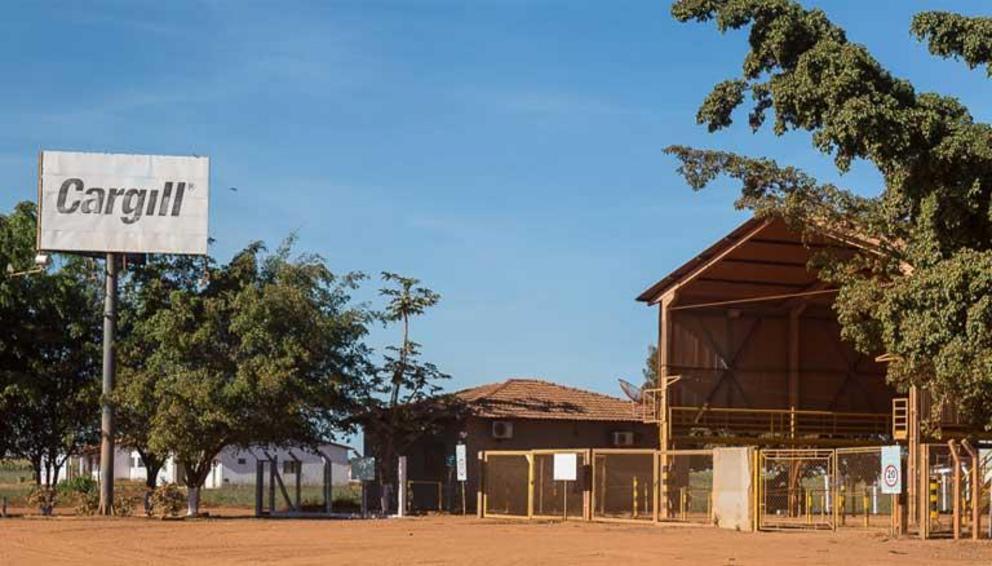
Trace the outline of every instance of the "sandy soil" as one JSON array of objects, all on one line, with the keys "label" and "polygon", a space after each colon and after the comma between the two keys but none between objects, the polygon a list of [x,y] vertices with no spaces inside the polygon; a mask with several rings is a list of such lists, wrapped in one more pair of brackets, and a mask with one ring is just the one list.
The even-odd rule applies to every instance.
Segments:
[{"label": "sandy soil", "polygon": [[216,564],[272,562],[303,564],[466,564],[474,566],[493,564],[687,564],[754,565],[763,564],[842,564],[846,566],[884,564],[992,564],[991,542],[894,540],[867,532],[773,533],[750,534],[696,527],[570,523],[523,523],[456,517],[433,517],[371,521],[291,520],[263,520],[231,517],[184,521],[161,521],[153,519],[109,519],[60,517],[49,519],[28,517],[0,520],[0,564],[63,564],[205,563]]}]

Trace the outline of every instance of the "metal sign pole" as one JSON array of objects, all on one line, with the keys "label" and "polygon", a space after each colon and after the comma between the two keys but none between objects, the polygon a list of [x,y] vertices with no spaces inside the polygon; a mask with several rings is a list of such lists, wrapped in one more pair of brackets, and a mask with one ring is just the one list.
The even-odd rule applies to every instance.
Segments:
[{"label": "metal sign pole", "polygon": [[568,487],[569,483],[566,479],[563,483],[564,488],[563,490],[564,494],[563,499],[563,520],[567,522],[567,515],[568,511],[567,507],[568,497]]},{"label": "metal sign pole", "polygon": [[363,519],[368,519],[368,510],[366,492],[366,488],[367,482],[363,480],[360,482],[361,486],[361,514]]},{"label": "metal sign pole", "polygon": [[114,471],[114,439],[115,435],[114,410],[110,397],[113,391],[115,376],[115,337],[117,314],[117,281],[118,275],[117,256],[113,253],[106,253],[104,318],[103,325],[103,351],[101,435],[100,486],[100,494],[99,515],[113,515]]}]

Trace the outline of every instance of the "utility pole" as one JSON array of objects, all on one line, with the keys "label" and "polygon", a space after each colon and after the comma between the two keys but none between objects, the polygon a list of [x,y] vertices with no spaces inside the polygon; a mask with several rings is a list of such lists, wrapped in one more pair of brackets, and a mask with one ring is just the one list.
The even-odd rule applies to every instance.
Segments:
[{"label": "utility pole", "polygon": [[113,515],[115,436],[114,409],[111,397],[113,391],[116,371],[116,353],[115,338],[117,315],[117,297],[118,259],[116,253],[106,253],[104,321],[103,326],[103,359],[101,413],[100,501],[99,506],[99,515]]}]

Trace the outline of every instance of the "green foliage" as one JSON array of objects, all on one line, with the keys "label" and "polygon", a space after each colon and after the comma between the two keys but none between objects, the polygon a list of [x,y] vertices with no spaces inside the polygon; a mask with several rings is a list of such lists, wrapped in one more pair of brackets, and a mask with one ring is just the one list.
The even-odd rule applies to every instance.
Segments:
[{"label": "green foliage", "polygon": [[90,477],[82,476],[77,476],[68,480],[62,481],[56,485],[56,489],[59,495],[66,496],[73,494],[90,493],[98,493],[98,482]]},{"label": "green foliage", "polygon": [[155,413],[158,403],[156,392],[162,374],[150,366],[149,362],[159,345],[155,334],[154,317],[171,306],[174,292],[196,292],[208,267],[208,260],[193,256],[150,255],[144,265],[131,266],[122,274],[117,328],[118,372],[114,395],[118,431],[122,445],[138,452],[147,471],[146,487],[153,488],[166,457],[150,448],[150,439],[153,423],[149,416]]},{"label": "green foliage", "polygon": [[154,454],[171,454],[184,465],[186,486],[201,487],[219,450],[229,445],[280,444],[315,445],[327,439],[342,422],[351,384],[365,368],[366,349],[361,341],[366,332],[367,312],[350,304],[349,293],[362,277],[358,275],[334,276],[319,256],[307,255],[292,258],[290,241],[268,256],[260,243],[252,244],[222,267],[210,262],[203,266],[203,280],[195,285],[172,290],[167,305],[137,327],[146,343],[155,345],[140,373],[151,377],[155,384],[141,385],[138,391],[149,391],[154,399],[147,444]]},{"label": "green foliage", "polygon": [[[410,322],[413,317],[421,315],[440,301],[440,295],[429,289],[421,286],[418,279],[383,272],[382,279],[386,285],[380,291],[380,295],[389,298],[384,311],[379,317],[386,322],[399,322],[402,327],[402,335],[399,345],[387,347],[382,364],[365,374],[363,381],[357,383],[352,395],[355,405],[348,423],[361,426],[369,444],[375,447],[379,476],[389,486],[395,481],[395,463],[397,455],[402,453],[413,441],[436,430],[442,420],[458,417],[462,408],[457,399],[449,395],[439,395],[441,381],[450,378],[433,364],[420,360],[420,345],[410,338]],[[384,513],[388,504],[384,494],[382,504]]]},{"label": "green foliage", "polygon": [[59,500],[73,504],[77,515],[92,515],[96,513],[99,505],[99,497],[98,482],[88,477],[82,476],[78,476],[71,479],[63,481],[57,484],[55,489]]},{"label": "green foliage", "polygon": [[153,491],[150,498],[151,506],[151,513],[163,519],[171,517],[177,517],[181,512],[186,502],[186,495],[180,487],[173,483],[169,483],[158,487]]},{"label": "green foliage", "polygon": [[658,354],[657,347],[653,344],[648,346],[648,354],[645,360],[645,366],[642,371],[643,383],[643,388],[651,388],[658,387]]},{"label": "green foliage", "polygon": [[[95,441],[98,415],[100,311],[100,279],[93,262],[77,257],[59,258],[48,272],[33,272],[35,252],[36,210],[34,203],[22,202],[9,215],[0,215],[0,322],[0,411],[0,457],[5,453],[29,461],[39,481],[49,483],[68,456],[77,452],[82,445]],[[16,273],[31,272],[23,275],[8,275],[7,265]]]},{"label": "green foliage", "polygon": [[921,41],[927,41],[931,54],[943,57],[962,58],[971,69],[983,64],[987,66],[988,75],[992,77],[992,17],[975,17],[971,18],[952,13],[931,11],[918,14],[914,17],[911,28],[912,33]]},{"label": "green foliage", "polygon": [[[992,426],[989,319],[986,309],[992,287],[992,126],[976,121],[957,99],[932,93],[918,93],[908,81],[892,76],[861,45],[854,43],[818,9],[808,10],[792,0],[681,0],[674,3],[671,11],[679,21],[715,21],[720,30],[749,28],[749,52],[745,58],[743,76],[719,83],[703,104],[696,118],[713,132],[729,126],[749,91],[753,104],[749,119],[752,128],[761,127],[768,112],[774,114],[774,132],[810,131],[815,149],[831,155],[842,173],[858,158],[874,163],[885,179],[884,191],[876,197],[862,197],[832,185],[824,185],[794,168],[730,153],[673,146],[666,151],[681,160],[680,170],[693,188],[700,189],[719,175],[727,175],[744,185],[738,205],[760,214],[781,216],[807,235],[823,232],[861,241],[866,251],[850,259],[828,252],[817,254],[814,261],[823,278],[841,286],[836,305],[844,336],[866,353],[888,352],[896,360],[889,365],[889,379],[899,386],[918,385],[931,391],[939,407],[954,404],[972,424]],[[917,16],[912,29],[937,55],[962,57],[971,66],[989,62],[989,19],[932,13]]]}]

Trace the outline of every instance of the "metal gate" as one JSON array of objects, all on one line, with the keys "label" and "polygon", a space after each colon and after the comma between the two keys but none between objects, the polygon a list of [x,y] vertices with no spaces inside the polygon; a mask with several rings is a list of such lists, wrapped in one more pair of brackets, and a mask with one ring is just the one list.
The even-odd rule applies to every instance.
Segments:
[{"label": "metal gate", "polygon": [[836,460],[834,451],[827,449],[783,449],[779,450],[763,450],[759,452],[758,479],[757,484],[758,528],[767,530],[782,529],[833,529],[835,525],[833,508],[834,496],[832,484]]}]

